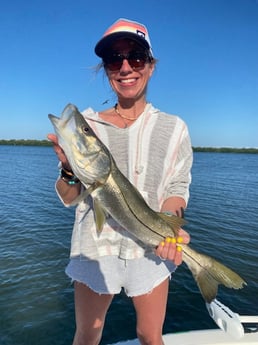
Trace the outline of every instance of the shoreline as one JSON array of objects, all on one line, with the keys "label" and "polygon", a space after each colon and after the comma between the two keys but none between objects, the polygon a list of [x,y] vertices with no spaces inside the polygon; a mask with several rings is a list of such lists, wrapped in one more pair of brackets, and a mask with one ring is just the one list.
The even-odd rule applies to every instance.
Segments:
[{"label": "shoreline", "polygon": [[[245,148],[223,147],[196,147],[192,146],[193,152],[206,152],[227,153],[243,153],[258,154],[258,148]],[[11,140],[0,139],[0,145],[11,146],[43,146],[48,147],[53,146],[51,142],[47,140],[25,139],[9,139]]]}]

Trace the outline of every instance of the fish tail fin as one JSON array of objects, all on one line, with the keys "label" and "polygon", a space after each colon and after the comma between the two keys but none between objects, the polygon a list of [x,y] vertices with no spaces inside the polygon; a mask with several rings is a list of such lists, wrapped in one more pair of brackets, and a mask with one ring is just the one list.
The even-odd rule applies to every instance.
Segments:
[{"label": "fish tail fin", "polygon": [[225,286],[229,288],[239,289],[243,287],[246,283],[238,274],[229,268],[212,258],[204,254],[201,254],[195,251],[188,246],[187,247],[187,251],[184,250],[183,258],[185,262],[191,271],[196,282],[205,301],[209,303],[216,298],[218,287],[220,284]]}]

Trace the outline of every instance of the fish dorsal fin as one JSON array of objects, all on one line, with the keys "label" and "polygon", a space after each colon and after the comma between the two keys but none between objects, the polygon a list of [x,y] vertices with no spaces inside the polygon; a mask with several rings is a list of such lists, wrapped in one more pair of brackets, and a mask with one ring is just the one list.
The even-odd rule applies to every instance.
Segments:
[{"label": "fish dorsal fin", "polygon": [[174,232],[176,232],[175,235],[176,237],[178,234],[179,228],[183,226],[182,225],[186,224],[186,221],[184,219],[174,215],[169,215],[161,212],[157,212],[158,216],[160,217],[170,225]]}]

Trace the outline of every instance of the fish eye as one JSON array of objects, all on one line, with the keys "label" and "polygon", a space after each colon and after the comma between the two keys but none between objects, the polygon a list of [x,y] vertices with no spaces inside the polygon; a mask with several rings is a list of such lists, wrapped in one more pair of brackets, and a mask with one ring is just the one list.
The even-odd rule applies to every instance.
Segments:
[{"label": "fish eye", "polygon": [[83,132],[87,134],[89,131],[89,127],[85,127],[87,126],[83,127]]}]

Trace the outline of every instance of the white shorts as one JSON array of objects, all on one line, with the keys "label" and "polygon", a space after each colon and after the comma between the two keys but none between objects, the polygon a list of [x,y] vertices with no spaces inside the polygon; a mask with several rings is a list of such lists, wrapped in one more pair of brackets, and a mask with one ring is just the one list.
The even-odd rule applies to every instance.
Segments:
[{"label": "white shorts", "polygon": [[71,258],[71,259],[66,269],[66,273],[73,281],[77,281],[83,283],[89,287],[94,291],[101,294],[120,294],[122,287],[126,294],[131,297],[149,293],[154,288],[167,278],[171,276],[171,273],[175,271],[176,267],[173,262],[168,260],[164,261],[154,254],[148,254],[150,255],[137,259],[126,260],[115,256],[106,256],[100,257],[96,260],[82,260],[79,258]]}]

